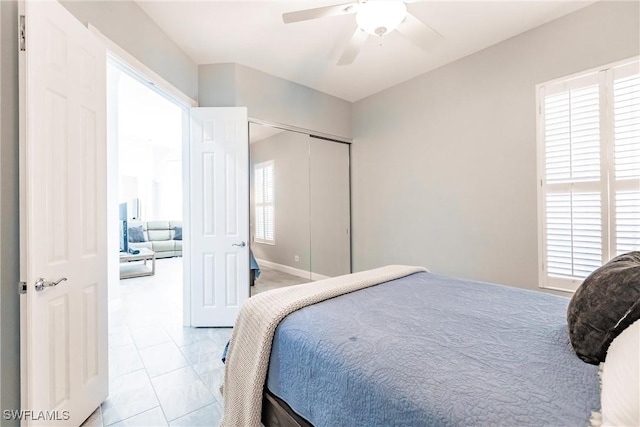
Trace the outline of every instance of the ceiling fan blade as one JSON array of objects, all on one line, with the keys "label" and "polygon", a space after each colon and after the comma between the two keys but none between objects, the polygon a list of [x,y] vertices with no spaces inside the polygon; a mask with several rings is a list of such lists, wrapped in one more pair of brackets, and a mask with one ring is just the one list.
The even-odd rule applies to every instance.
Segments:
[{"label": "ceiling fan blade", "polygon": [[353,13],[357,10],[357,3],[348,3],[344,4],[329,6],[284,13],[282,16],[284,23],[291,23],[321,18],[330,16],[334,16]]},{"label": "ceiling fan blade", "polygon": [[338,65],[347,65],[351,64],[359,53],[361,49],[366,41],[369,34],[359,28],[357,28],[351,39],[342,54],[337,64]]},{"label": "ceiling fan blade", "polygon": [[400,24],[396,30],[411,41],[415,45],[425,50],[431,49],[439,40],[443,38],[439,33],[421,21],[411,14],[407,13],[405,20]]}]

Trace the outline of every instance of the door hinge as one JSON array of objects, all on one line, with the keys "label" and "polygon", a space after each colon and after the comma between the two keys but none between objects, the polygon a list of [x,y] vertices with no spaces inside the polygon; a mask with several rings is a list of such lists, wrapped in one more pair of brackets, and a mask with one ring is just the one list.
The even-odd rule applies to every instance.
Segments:
[{"label": "door hinge", "polygon": [[26,294],[27,292],[27,283],[22,281],[18,283],[18,290],[19,294]]},{"label": "door hinge", "polygon": [[25,15],[20,15],[19,18],[19,47],[20,51],[25,51],[26,49],[26,32],[25,19]]}]

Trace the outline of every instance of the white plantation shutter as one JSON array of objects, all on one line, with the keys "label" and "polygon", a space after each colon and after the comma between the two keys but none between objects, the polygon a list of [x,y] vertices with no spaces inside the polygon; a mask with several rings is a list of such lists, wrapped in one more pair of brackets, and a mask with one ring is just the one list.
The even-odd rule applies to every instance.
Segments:
[{"label": "white plantation shutter", "polygon": [[637,61],[632,64],[591,73],[579,77],[541,86],[539,99],[540,123],[540,161],[541,265],[540,286],[566,290],[574,290],[594,270],[615,255],[640,249],[640,75]]},{"label": "white plantation shutter", "polygon": [[569,89],[560,93],[548,96],[545,100],[545,128],[546,178],[548,183],[559,182],[592,181],[600,179],[599,111],[598,88],[597,84],[573,90]]},{"label": "white plantation shutter", "polygon": [[613,107],[615,190],[615,228],[613,233],[615,240],[615,251],[616,255],[640,249],[640,73],[639,75],[637,62],[635,66],[631,65],[614,70],[613,83]]},{"label": "white plantation shutter", "polygon": [[255,240],[259,242],[265,240],[264,213],[264,207],[257,205],[255,207],[256,224],[255,231]]},{"label": "white plantation shutter", "polygon": [[264,220],[265,224],[265,235],[264,240],[268,242],[274,242],[274,209],[273,205],[269,205],[264,207],[265,211],[265,216]]},{"label": "white plantation shutter", "polygon": [[255,242],[262,243],[275,244],[275,234],[274,230],[275,226],[274,213],[274,161],[269,161],[254,165],[255,211],[255,219],[256,223],[255,230]]},{"label": "white plantation shutter", "polygon": [[551,193],[547,194],[546,212],[547,220],[547,267],[549,274],[565,278],[585,277],[596,268],[601,265],[602,255],[602,240],[600,202],[601,196],[599,192],[583,193]]},{"label": "white plantation shutter", "polygon": [[544,201],[545,229],[544,233],[545,249],[544,263],[547,277],[546,284],[555,287],[567,286],[574,289],[577,282],[585,277],[602,263],[603,255],[602,205],[603,191],[601,177],[600,114],[598,74],[591,75],[546,87],[542,109],[544,153]]},{"label": "white plantation shutter", "polygon": [[627,77],[614,80],[614,120],[615,142],[615,173],[616,179],[640,178],[640,75],[634,75]]},{"label": "white plantation shutter", "polygon": [[618,191],[616,194],[616,225],[615,229],[616,241],[616,255],[632,251],[636,251],[640,250],[640,191]]}]

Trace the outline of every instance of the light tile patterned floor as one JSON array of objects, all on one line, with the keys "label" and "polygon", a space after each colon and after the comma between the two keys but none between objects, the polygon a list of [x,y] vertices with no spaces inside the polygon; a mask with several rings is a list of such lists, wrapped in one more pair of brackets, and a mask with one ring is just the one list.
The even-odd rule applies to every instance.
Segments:
[{"label": "light tile patterned floor", "polygon": [[[219,390],[225,370],[220,359],[224,346],[231,335],[231,328],[190,328],[182,326],[182,257],[156,260],[156,272],[154,276],[122,280],[109,289],[109,346],[110,396],[82,425],[88,427],[125,426],[218,426],[222,412],[222,397]],[[252,294],[279,287],[303,283],[307,281],[266,267],[252,290]]]}]

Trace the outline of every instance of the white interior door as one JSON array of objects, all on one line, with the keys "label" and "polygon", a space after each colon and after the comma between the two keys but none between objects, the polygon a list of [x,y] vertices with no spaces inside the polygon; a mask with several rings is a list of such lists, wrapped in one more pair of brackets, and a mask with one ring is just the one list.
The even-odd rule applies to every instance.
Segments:
[{"label": "white interior door", "polygon": [[26,17],[26,49],[20,52],[21,96],[21,193],[21,279],[28,289],[21,299],[21,340],[22,408],[34,412],[22,420],[25,425],[67,426],[81,424],[108,395],[106,205],[106,52],[94,36],[58,2],[28,2],[21,4],[21,11]]},{"label": "white interior door", "polygon": [[248,120],[246,108],[191,108],[190,192],[189,199],[191,204],[190,215],[189,246],[191,293],[191,325],[216,327],[233,326],[241,305],[249,296],[249,184],[248,155]]}]

